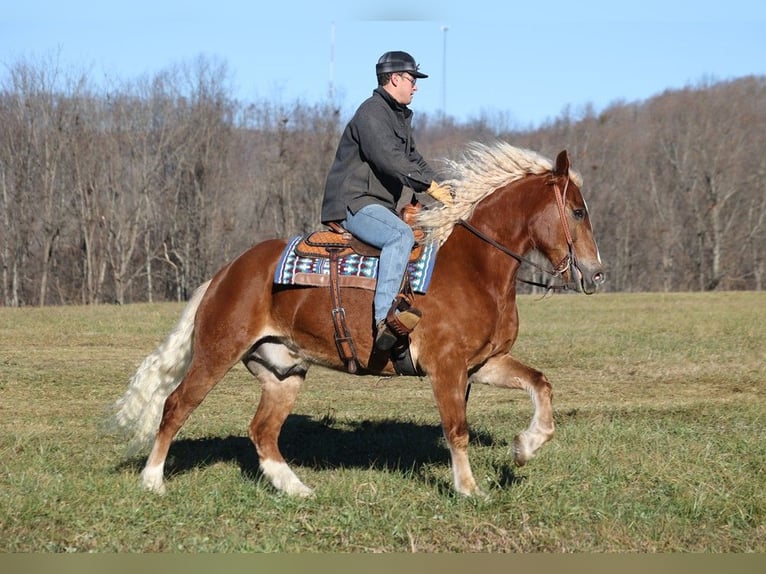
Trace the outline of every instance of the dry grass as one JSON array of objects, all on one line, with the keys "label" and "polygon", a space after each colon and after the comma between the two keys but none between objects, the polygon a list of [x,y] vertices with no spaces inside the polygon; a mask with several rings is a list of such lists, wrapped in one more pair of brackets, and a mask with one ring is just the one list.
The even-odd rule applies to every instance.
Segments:
[{"label": "dry grass", "polygon": [[258,389],[244,369],[236,368],[194,414],[170,452],[168,495],[161,498],[141,492],[137,485],[141,459],[125,458],[122,443],[100,431],[105,407],[120,395],[137,364],[170,330],[182,307],[172,304],[82,308],[0,309],[0,538],[2,551],[278,551],[385,552],[648,551],[766,552],[765,437],[766,389],[766,293],[711,293],[574,296],[520,299],[522,329],[516,355],[545,372],[554,384],[558,436],[522,471],[511,466],[510,446],[514,434],[527,425],[532,407],[523,393],[481,387],[473,390],[469,404],[474,471],[492,498],[484,503],[452,495],[448,460],[428,382],[415,378],[354,377],[319,369],[312,371],[294,413],[285,426],[281,444],[300,476],[318,491],[315,499],[296,501],[277,494],[261,480],[255,455],[244,433],[258,401]]}]

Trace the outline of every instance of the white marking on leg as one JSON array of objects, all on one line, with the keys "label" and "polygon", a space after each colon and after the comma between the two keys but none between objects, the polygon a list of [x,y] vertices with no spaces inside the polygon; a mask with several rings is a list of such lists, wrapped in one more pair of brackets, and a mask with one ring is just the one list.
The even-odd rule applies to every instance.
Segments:
[{"label": "white marking on leg", "polygon": [[305,497],[313,496],[313,490],[303,484],[286,463],[272,460],[262,460],[260,464],[261,471],[271,482],[275,488],[290,495]]},{"label": "white marking on leg", "polygon": [[164,464],[151,466],[147,464],[141,474],[142,485],[145,489],[163,495],[166,491],[163,478],[164,472]]},{"label": "white marking on leg", "polygon": [[552,438],[554,431],[553,427],[549,428],[544,428],[539,421],[539,405],[537,392],[530,388],[529,393],[533,403],[534,409],[534,414],[528,428],[517,435],[514,440],[513,448],[515,461],[517,465],[521,466],[533,458],[541,447]]},{"label": "white marking on leg", "polygon": [[514,461],[518,466],[522,466],[525,464],[535,456],[535,449],[531,443],[528,431],[523,431],[514,438],[513,449]]},{"label": "white marking on leg", "polygon": [[451,445],[449,445],[451,457],[451,465],[455,490],[459,493],[466,496],[477,496],[487,497],[484,493],[478,486],[475,481],[470,464],[467,452],[457,449]]}]

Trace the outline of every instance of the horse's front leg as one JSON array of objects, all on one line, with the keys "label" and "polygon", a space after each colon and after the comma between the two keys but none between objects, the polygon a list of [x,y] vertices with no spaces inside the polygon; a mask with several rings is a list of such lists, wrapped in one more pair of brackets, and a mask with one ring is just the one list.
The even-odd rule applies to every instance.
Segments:
[{"label": "horse's front leg", "polygon": [[[435,398],[440,414],[444,435],[448,443],[451,457],[451,468],[453,473],[454,487],[458,493],[468,496],[477,495],[485,496],[475,481],[470,464],[468,455],[469,435],[466,413],[466,402],[465,397],[467,385],[467,373],[457,366],[453,368],[440,368],[439,372],[431,373],[432,386]],[[455,373],[460,373],[456,381]]]},{"label": "horse's front leg", "polygon": [[552,403],[553,390],[544,374],[521,363],[508,354],[492,357],[477,371],[470,376],[469,383],[478,383],[507,388],[517,388],[526,390],[531,397],[534,407],[534,413],[528,428],[517,435],[514,440],[514,458],[517,465],[521,466],[534,457],[539,448],[551,439],[554,434],[554,427]]}]

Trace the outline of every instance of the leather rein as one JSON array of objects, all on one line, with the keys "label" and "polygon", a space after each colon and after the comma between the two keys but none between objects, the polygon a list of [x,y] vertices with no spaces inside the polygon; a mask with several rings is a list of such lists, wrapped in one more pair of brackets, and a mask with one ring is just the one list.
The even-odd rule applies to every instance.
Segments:
[{"label": "leather rein", "polygon": [[[482,232],[464,219],[459,219],[457,223],[461,225],[482,240],[504,253],[515,259],[521,264],[525,263],[554,278],[560,277],[576,263],[571,232],[565,211],[566,194],[570,179],[568,175],[562,192],[560,186],[554,180],[552,183],[554,194],[569,252],[553,269],[546,268],[532,260],[507,248]],[[569,290],[568,284],[556,285],[518,278],[517,280],[526,284],[544,288],[548,290]]]}]

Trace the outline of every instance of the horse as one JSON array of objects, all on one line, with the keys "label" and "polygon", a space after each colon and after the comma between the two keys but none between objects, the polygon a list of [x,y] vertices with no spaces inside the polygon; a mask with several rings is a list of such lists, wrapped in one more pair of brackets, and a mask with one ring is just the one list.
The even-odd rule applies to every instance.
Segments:
[{"label": "horse", "polygon": [[[582,176],[571,167],[566,149],[557,155],[555,164],[537,152],[500,142],[467,144],[458,160],[444,159],[445,184],[453,193],[453,203],[420,210],[415,223],[438,248],[429,289],[416,299],[423,318],[409,337],[411,360],[430,382],[449,451],[454,490],[465,496],[484,495],[474,478],[469,459],[469,431],[466,414],[469,386],[479,384],[527,390],[535,410],[528,427],[513,438],[514,463],[525,465],[554,434],[551,384],[543,373],[522,363],[510,354],[520,328],[515,296],[518,272],[528,253],[534,250],[553,266],[547,271],[566,288],[587,294],[595,293],[606,278],[581,189]],[[281,454],[277,440],[311,365],[345,370],[334,339],[330,288],[275,285],[275,268],[288,241],[270,238],[247,249],[196,290],[167,339],[140,364],[123,396],[113,404],[113,424],[132,435],[133,448],[151,448],[140,476],[144,489],[165,493],[164,466],[171,442],[194,409],[233,366],[240,362],[262,383],[260,401],[248,429],[263,474],[277,491],[296,496],[311,496],[314,491],[300,480]],[[345,287],[343,301],[348,327],[361,357],[373,354],[372,291]],[[390,361],[378,368],[383,375],[397,375]]]}]

